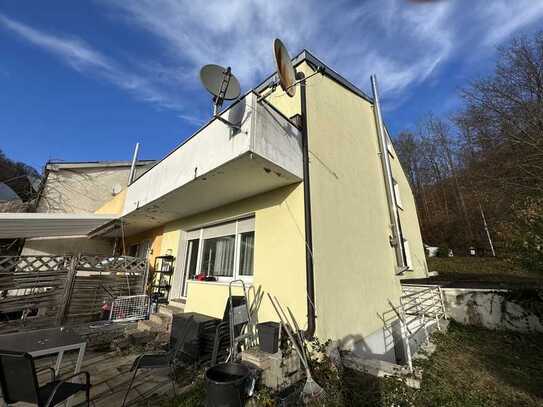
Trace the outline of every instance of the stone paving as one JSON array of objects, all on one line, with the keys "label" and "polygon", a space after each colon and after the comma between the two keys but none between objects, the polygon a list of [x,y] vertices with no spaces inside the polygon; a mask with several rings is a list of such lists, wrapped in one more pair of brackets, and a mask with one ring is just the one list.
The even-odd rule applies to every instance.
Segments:
[{"label": "stone paving", "polygon": [[[121,406],[132,373],[130,369],[134,360],[138,354],[121,355],[117,352],[86,352],[81,371],[89,371],[91,378],[91,405],[98,407],[116,407]],[[168,375],[170,370],[166,369],[140,370],[137,375],[127,400],[127,405],[136,406],[154,406],[159,398],[173,397],[172,384]],[[75,363],[76,354],[72,352],[64,355],[60,374],[62,378],[73,374]],[[36,364],[37,370],[49,366],[54,366],[55,358],[48,357],[37,359]],[[74,397],[72,406],[85,406],[84,392],[82,392]],[[181,382],[185,384],[176,383],[176,393],[180,394],[187,389],[187,381],[178,376]],[[38,376],[39,382],[44,383],[50,379],[49,373],[45,372]],[[18,403],[13,406],[30,406],[26,403]],[[0,406],[6,405],[0,399]]]}]

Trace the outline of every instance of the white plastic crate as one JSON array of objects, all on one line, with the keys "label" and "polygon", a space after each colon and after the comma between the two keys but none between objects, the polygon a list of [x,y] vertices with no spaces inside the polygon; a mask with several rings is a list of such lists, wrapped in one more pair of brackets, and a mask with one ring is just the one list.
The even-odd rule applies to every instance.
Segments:
[{"label": "white plastic crate", "polygon": [[114,299],[111,309],[110,320],[118,322],[125,321],[130,321],[146,319],[148,318],[149,312],[150,299],[148,295],[143,294],[143,295],[120,296]]}]

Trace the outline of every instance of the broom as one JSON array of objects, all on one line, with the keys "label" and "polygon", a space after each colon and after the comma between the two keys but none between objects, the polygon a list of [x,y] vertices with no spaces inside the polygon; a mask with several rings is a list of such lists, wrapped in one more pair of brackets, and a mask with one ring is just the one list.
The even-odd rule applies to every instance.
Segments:
[{"label": "broom", "polygon": [[[303,339],[299,330],[297,331],[298,340],[295,339],[294,329],[293,328],[276,297],[275,296],[275,301],[268,292],[268,296],[288,336],[304,367],[306,375],[306,382],[301,392],[302,400],[306,403],[319,398],[323,395],[324,391],[322,387],[317,383],[314,380],[311,373],[303,345]],[[295,319],[293,323],[297,326]]]}]

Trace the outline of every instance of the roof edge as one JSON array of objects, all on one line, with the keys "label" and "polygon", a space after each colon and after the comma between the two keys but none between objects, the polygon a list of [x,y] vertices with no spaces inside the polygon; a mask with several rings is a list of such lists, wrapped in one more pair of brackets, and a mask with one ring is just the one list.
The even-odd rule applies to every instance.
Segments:
[{"label": "roof edge", "polygon": [[[333,80],[365,100],[373,104],[373,98],[368,95],[363,91],[323,62],[308,50],[305,48],[295,56],[292,60],[293,65],[295,66],[305,61],[314,66],[322,66],[326,69],[323,74],[329,77]],[[258,85],[254,89],[259,93],[273,82],[277,72],[274,72]]]}]

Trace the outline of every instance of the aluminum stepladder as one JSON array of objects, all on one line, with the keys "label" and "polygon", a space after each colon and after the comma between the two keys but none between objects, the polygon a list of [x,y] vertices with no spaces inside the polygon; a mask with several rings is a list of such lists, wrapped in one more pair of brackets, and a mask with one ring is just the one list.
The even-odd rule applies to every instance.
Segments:
[{"label": "aluminum stepladder", "polygon": [[[254,335],[253,325],[249,303],[248,292],[244,280],[234,280],[229,283],[229,323],[230,345],[230,354],[228,359],[231,361],[236,361],[238,356],[238,348],[241,343],[248,339],[252,339]],[[243,292],[243,303],[234,307],[233,300],[233,293],[232,293],[234,284],[240,284]],[[240,326],[242,327],[237,332],[236,328]]]}]

